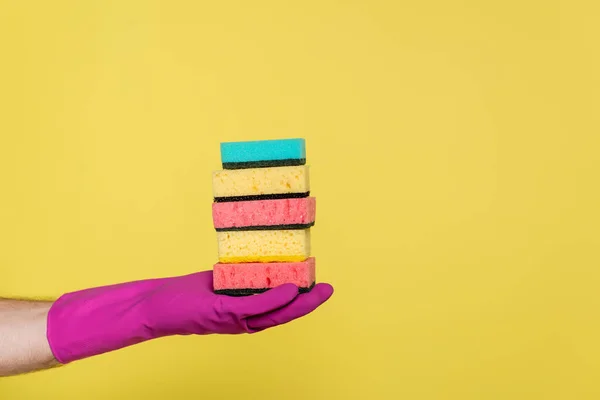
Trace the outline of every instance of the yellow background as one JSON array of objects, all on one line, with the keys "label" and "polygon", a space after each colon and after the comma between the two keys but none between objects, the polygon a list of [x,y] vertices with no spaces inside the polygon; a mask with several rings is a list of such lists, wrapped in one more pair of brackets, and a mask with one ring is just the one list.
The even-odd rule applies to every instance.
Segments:
[{"label": "yellow background", "polygon": [[219,167],[219,141],[306,137],[313,193],[317,198],[317,224],[313,230],[313,250],[318,262],[318,280],[331,282],[337,290],[331,301],[305,319],[255,336],[167,337],[53,370],[0,380],[0,399],[19,399],[596,399],[600,397],[600,214],[599,169],[600,97],[599,12],[595,2],[563,1],[167,1],[0,1],[0,241],[1,295],[56,296],[65,291],[128,280],[180,274],[211,268],[216,258],[216,237],[211,225],[211,171]]}]

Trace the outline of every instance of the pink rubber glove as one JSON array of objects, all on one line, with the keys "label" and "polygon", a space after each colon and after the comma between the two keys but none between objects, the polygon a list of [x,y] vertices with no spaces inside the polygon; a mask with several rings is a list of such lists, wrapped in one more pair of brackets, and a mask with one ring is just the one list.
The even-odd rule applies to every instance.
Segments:
[{"label": "pink rubber glove", "polygon": [[149,340],[171,335],[189,335],[254,333],[289,322],[310,313],[330,298],[333,293],[332,285],[319,283],[308,293],[298,294],[298,288],[292,284],[285,284],[258,295],[243,297],[232,297],[213,294],[212,270],[182,276],[138,281],[88,289],[62,295],[52,306],[48,315],[47,337],[52,351],[56,359],[63,364],[115,350]]}]

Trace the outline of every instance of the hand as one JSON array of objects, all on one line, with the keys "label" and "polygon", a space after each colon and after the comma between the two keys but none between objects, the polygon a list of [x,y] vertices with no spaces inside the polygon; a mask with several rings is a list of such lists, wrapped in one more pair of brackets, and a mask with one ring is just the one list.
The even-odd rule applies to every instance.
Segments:
[{"label": "hand", "polygon": [[296,285],[285,284],[261,294],[243,297],[232,297],[213,294],[212,271],[204,271],[183,276],[139,281],[88,289],[63,295],[52,306],[48,315],[48,341],[58,362],[65,363],[114,350],[148,340],[171,335],[239,334],[254,333],[289,322],[310,313],[330,298],[333,293],[333,286],[323,283],[317,284],[310,292],[299,294]]},{"label": "hand", "polygon": [[311,312],[331,296],[334,288],[327,284],[317,284],[310,293],[298,294],[298,288],[292,284],[286,284],[257,295],[241,297],[232,297],[213,294],[212,270],[165,280],[149,293],[145,300],[147,311],[147,323],[157,333],[162,335],[209,334],[213,333],[228,334],[253,333],[292,321]]}]

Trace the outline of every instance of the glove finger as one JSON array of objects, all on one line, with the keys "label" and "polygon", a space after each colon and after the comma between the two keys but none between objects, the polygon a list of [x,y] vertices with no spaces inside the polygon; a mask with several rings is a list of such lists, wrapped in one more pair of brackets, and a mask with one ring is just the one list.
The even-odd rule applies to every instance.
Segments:
[{"label": "glove finger", "polygon": [[327,283],[316,284],[310,292],[302,294],[296,297],[291,303],[284,307],[264,314],[249,318],[247,321],[248,328],[253,331],[259,331],[286,323],[306,315],[312,312],[331,297],[333,293],[333,287]]},{"label": "glove finger", "polygon": [[297,286],[291,283],[287,283],[271,289],[263,293],[249,296],[227,298],[227,306],[240,317],[245,318],[256,315],[267,313],[282,307],[291,302],[298,294],[298,290]]}]

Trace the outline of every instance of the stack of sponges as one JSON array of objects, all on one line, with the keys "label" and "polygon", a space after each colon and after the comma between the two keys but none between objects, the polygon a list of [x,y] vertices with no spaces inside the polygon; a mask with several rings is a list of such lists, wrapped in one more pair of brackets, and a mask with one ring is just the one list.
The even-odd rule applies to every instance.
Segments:
[{"label": "stack of sponges", "polygon": [[213,222],[217,237],[219,262],[213,266],[214,289],[216,293],[234,296],[241,296],[260,293],[285,283],[295,283],[301,292],[309,292],[315,283],[315,258],[311,256],[311,242],[310,231],[315,221],[316,199],[310,196],[309,168],[306,164],[305,139],[270,140],[220,143],[222,170],[213,172],[213,191],[214,201],[212,207]]}]

